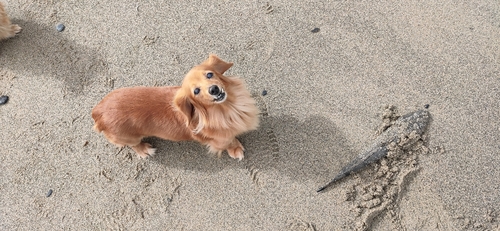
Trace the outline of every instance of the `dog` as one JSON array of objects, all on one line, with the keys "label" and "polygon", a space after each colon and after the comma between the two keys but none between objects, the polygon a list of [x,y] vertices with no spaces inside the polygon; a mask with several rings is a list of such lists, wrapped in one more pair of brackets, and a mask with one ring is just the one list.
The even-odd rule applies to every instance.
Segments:
[{"label": "dog", "polygon": [[11,22],[6,12],[5,11],[4,6],[1,1],[0,4],[0,40],[6,39],[14,36],[21,31],[21,27],[16,24],[11,24]]},{"label": "dog", "polygon": [[191,69],[186,75],[181,86],[145,87],[128,87],[115,90],[106,95],[92,110],[92,117],[95,123],[94,128],[98,133],[102,132],[110,142],[120,147],[129,146],[142,158],[154,155],[156,150],[148,143],[142,142],[143,138],[152,136],[167,140],[178,141],[194,140],[207,146],[211,152],[220,155],[225,149],[231,158],[242,160],[244,156],[244,148],[236,136],[258,128],[259,124],[259,110],[241,78],[222,75],[234,64],[223,61],[215,55],[210,55],[208,59]]}]

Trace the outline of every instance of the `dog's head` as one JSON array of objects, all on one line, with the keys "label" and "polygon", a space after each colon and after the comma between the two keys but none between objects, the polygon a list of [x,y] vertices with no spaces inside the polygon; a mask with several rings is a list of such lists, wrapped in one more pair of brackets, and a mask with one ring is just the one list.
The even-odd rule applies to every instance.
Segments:
[{"label": "dog's head", "polygon": [[181,88],[177,93],[174,100],[175,105],[187,118],[188,126],[194,123],[198,123],[195,131],[199,131],[203,126],[203,118],[206,118],[208,107],[212,107],[219,104],[223,104],[229,96],[227,90],[230,80],[222,74],[229,69],[234,63],[224,61],[215,55],[210,55],[209,58],[200,64],[192,68],[186,75],[183,81]]}]

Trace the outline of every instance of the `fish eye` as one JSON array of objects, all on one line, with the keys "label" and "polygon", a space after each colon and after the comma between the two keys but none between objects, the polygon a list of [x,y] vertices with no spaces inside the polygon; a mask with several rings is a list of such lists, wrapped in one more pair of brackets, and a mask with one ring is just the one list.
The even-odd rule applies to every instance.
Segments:
[{"label": "fish eye", "polygon": [[208,72],[206,75],[207,78],[209,79],[213,77],[213,73],[212,72]]},{"label": "fish eye", "polygon": [[200,93],[200,89],[199,88],[195,88],[193,92],[196,96],[197,95]]}]

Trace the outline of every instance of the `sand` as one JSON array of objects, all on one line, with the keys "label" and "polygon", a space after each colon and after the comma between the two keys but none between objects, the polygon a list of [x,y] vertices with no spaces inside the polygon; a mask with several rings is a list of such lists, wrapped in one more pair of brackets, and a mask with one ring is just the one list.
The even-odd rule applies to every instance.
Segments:
[{"label": "sand", "polygon": [[[174,1],[162,2],[122,1],[109,2],[97,1],[20,0],[7,2],[6,8],[13,21],[24,29],[17,37],[0,42],[0,94],[10,96],[8,103],[0,106],[0,230],[389,230],[500,230],[500,53],[500,4],[495,0],[465,1],[384,1]],[[217,158],[196,142],[173,142],[147,138],[159,150],[153,158],[141,160],[128,148],[116,148],[92,130],[91,110],[105,94],[120,87],[178,85],[188,70],[208,57],[211,52],[235,64],[227,74],[244,77],[262,112],[260,129],[239,137],[246,148],[245,159],[238,162],[227,155]],[[331,179],[342,167],[372,144],[380,127],[390,123],[392,117],[387,117],[387,105],[393,105],[393,118],[423,108],[428,103],[432,120],[427,132],[407,148],[392,147],[390,155],[365,169],[338,182],[321,194],[315,190]],[[61,33],[55,29],[60,22],[67,27]]]}]

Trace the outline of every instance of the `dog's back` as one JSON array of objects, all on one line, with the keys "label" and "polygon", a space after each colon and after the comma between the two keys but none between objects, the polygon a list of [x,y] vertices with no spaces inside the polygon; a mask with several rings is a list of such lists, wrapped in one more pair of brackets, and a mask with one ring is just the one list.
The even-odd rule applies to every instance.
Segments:
[{"label": "dog's back", "polygon": [[130,145],[129,140],[134,140],[141,139],[148,136],[154,136],[175,141],[192,139],[190,132],[185,126],[185,122],[182,116],[177,112],[172,104],[173,98],[179,87],[133,87],[118,89],[111,92],[92,110],[92,117],[95,122],[94,129],[98,132],[102,132],[114,143],[120,145]]}]

